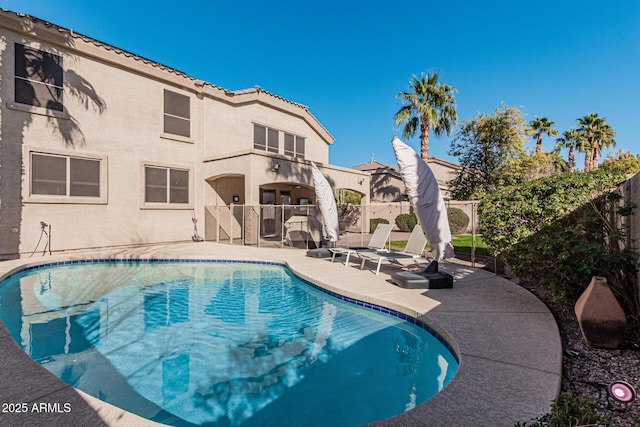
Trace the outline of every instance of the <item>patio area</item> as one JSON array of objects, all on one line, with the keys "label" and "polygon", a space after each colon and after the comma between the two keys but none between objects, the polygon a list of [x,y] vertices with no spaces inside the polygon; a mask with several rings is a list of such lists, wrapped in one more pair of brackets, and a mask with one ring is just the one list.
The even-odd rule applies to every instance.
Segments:
[{"label": "patio area", "polygon": [[[432,290],[400,288],[390,283],[388,275],[398,267],[384,265],[378,277],[369,267],[361,270],[358,258],[346,266],[341,262],[306,257],[303,249],[273,249],[201,242],[75,253],[0,262],[0,278],[22,266],[73,259],[111,258],[116,259],[226,259],[272,261],[281,262],[302,278],[331,291],[367,302],[390,308],[415,317],[430,325],[449,341],[458,354],[460,366],[455,376],[442,392],[412,410],[373,424],[379,426],[511,426],[518,421],[526,421],[547,412],[560,387],[562,363],[562,347],[556,322],[547,308],[539,299],[517,285],[489,272],[450,262],[441,264],[441,270],[452,274],[455,280],[453,289]],[[0,400],[4,403],[29,403],[27,413],[0,413],[0,425],[74,425],[143,426],[158,425],[95,399],[63,383],[22,352],[4,326],[0,324]],[[58,403],[59,411],[33,411],[33,404]],[[69,403],[70,411],[65,411],[64,403]]]}]

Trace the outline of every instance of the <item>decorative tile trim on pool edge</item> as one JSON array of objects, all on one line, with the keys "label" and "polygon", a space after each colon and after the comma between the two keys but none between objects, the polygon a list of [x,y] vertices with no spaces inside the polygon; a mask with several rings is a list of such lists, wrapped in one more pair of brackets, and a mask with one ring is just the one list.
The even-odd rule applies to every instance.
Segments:
[{"label": "decorative tile trim on pool edge", "polygon": [[175,258],[167,259],[145,258],[100,258],[98,259],[83,259],[53,262],[35,265],[22,268],[2,278],[2,281],[6,280],[13,276],[28,271],[50,267],[83,264],[124,263],[216,263],[243,264],[255,264],[279,266],[285,268],[298,279],[311,287],[340,300],[365,308],[388,314],[415,325],[425,330],[437,339],[451,353],[458,363],[460,363],[457,353],[446,339],[438,332],[428,324],[414,317],[392,309],[375,304],[369,303],[353,298],[342,295],[324,288],[301,277],[292,272],[286,265],[280,262],[268,261],[242,260],[214,259],[179,259]]},{"label": "decorative tile trim on pool edge", "polygon": [[425,330],[433,336],[448,350],[458,363],[460,363],[457,352],[453,348],[447,339],[446,339],[437,331],[428,324],[414,317],[398,311],[380,305],[369,303],[353,298],[342,295],[324,288],[300,277],[296,275],[297,278],[312,287],[333,297],[349,303],[376,311],[388,314],[415,325]]}]

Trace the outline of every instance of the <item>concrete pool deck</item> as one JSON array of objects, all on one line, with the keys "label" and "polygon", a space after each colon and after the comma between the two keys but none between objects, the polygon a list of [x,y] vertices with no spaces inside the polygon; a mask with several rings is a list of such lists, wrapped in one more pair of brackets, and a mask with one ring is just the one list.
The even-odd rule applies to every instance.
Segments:
[{"label": "concrete pool deck", "polygon": [[[552,314],[539,299],[514,283],[485,271],[453,263],[442,263],[440,269],[454,275],[454,288],[438,290],[403,289],[389,283],[389,273],[399,268],[385,265],[377,277],[369,265],[360,271],[358,259],[346,266],[341,262],[306,257],[303,249],[269,249],[202,242],[83,252],[0,262],[0,278],[17,270],[22,266],[73,259],[111,258],[116,259],[225,259],[275,261],[285,264],[298,275],[315,284],[340,294],[393,309],[420,319],[441,333],[458,353],[460,365],[455,377],[440,393],[412,410],[373,424],[378,427],[401,426],[512,426],[519,421],[527,421],[548,412],[560,388],[562,364],[562,347],[557,325]],[[0,425],[51,426],[55,425],[112,426],[147,426],[158,425],[95,399],[65,384],[27,356],[16,344],[4,325],[0,323],[0,407]],[[24,404],[28,410],[18,413],[8,404]]]}]

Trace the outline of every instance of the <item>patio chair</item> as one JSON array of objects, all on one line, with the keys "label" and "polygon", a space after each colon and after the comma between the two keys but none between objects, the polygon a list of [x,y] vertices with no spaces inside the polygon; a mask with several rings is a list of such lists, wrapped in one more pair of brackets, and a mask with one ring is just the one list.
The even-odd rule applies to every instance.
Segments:
[{"label": "patio chair", "polygon": [[346,255],[345,266],[348,265],[349,259],[352,254],[381,251],[386,251],[386,244],[393,226],[392,224],[378,224],[366,248],[331,248],[332,256],[331,260],[333,263],[337,254]]},{"label": "patio chair", "polygon": [[357,252],[357,255],[362,259],[361,264],[361,269],[363,269],[366,261],[372,261],[377,262],[376,275],[379,273],[382,261],[396,262],[401,259],[409,259],[415,262],[423,256],[424,250],[427,243],[427,239],[420,225],[416,225],[412,231],[403,251],[384,253],[377,253]]}]

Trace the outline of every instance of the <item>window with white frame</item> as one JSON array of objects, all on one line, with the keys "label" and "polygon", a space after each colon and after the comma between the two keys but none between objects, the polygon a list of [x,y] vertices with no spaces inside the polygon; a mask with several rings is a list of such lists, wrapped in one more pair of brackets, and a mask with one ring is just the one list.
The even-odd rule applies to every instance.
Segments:
[{"label": "window with white frame", "polygon": [[16,43],[15,48],[15,102],[23,104],[46,108],[50,110],[63,111],[63,78],[62,57],[57,55]]},{"label": "window with white frame", "polygon": [[152,166],[145,166],[145,203],[189,204],[189,171],[187,170],[164,167]]},{"label": "window with white frame", "polygon": [[290,156],[298,158],[304,158],[305,152],[305,138],[296,135],[285,133],[284,154]]},{"label": "window with white frame", "polygon": [[190,136],[190,97],[166,90],[164,90],[164,132],[170,134],[177,135],[189,138]]},{"label": "window with white frame", "polygon": [[260,125],[254,123],[254,148],[261,150],[277,153],[279,152],[279,131],[275,129]]},{"label": "window with white frame", "polygon": [[79,197],[90,197],[99,198],[101,194],[101,160],[86,158],[38,153],[31,153],[30,178],[30,191],[32,195]]}]

